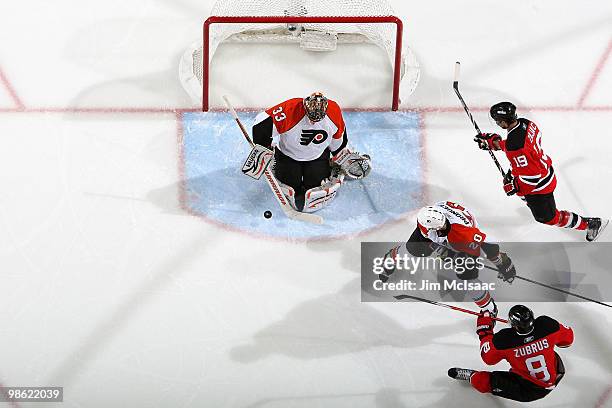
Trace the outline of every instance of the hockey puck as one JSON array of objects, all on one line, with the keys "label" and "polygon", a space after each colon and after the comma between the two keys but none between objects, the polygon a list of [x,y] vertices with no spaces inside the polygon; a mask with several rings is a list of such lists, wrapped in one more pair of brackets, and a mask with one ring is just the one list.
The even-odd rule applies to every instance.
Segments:
[{"label": "hockey puck", "polygon": [[268,210],[264,212],[264,216],[267,220],[268,219],[272,217],[272,212]]}]

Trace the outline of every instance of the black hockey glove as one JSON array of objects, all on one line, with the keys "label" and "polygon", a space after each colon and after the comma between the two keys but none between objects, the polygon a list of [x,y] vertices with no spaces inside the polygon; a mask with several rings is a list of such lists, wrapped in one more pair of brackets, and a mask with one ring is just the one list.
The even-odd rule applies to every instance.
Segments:
[{"label": "black hockey glove", "polygon": [[504,253],[500,253],[499,258],[500,256],[501,264],[497,265],[498,271],[498,278],[502,280],[511,284],[516,276],[516,270],[510,258]]},{"label": "black hockey glove", "polygon": [[501,141],[501,136],[497,134],[493,133],[483,133],[477,134],[474,138],[474,140],[478,145],[479,148],[483,150],[498,150],[493,143],[495,141]]},{"label": "black hockey glove", "polygon": [[506,195],[511,196],[517,193],[518,191],[518,187],[513,176],[510,169],[507,173],[504,177],[503,182],[503,187],[506,194]]},{"label": "black hockey glove", "polygon": [[489,335],[493,335],[493,329],[495,325],[495,321],[491,316],[490,312],[486,311],[481,313],[480,313],[477,319],[477,325],[476,332],[480,340]]}]

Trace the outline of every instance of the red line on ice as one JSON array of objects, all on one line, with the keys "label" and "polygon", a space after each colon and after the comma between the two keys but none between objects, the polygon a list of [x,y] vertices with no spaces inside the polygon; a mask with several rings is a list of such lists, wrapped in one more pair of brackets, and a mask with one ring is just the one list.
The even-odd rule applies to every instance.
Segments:
[{"label": "red line on ice", "polygon": [[609,385],[606,389],[598,399],[595,408],[603,408],[608,400],[612,392],[612,385]]},{"label": "red line on ice", "polygon": [[600,58],[596,67],[591,75],[588,82],[579,99],[577,105],[578,107],[582,107],[585,101],[597,80],[607,61],[612,50],[612,40],[609,40],[607,48]]},{"label": "red line on ice", "polygon": [[[177,114],[189,112],[201,112],[200,108],[167,108],[145,107],[141,108],[121,107],[82,107],[84,108],[75,107],[59,108],[49,107],[47,108],[0,108],[0,113],[54,113],[109,114]],[[582,107],[570,106],[544,106],[519,106],[518,109],[525,111],[558,112],[612,112],[612,106],[586,106]],[[444,113],[463,112],[463,108],[459,107],[452,107],[416,106],[412,108],[399,109],[403,112],[428,113]],[[388,107],[377,109],[344,109],[344,111],[365,111],[380,112],[389,111]],[[481,112],[488,112],[489,107],[470,107],[470,111]],[[237,111],[253,111],[262,110],[262,108],[242,108]],[[226,109],[211,109],[211,111],[217,112],[226,111]]]}]

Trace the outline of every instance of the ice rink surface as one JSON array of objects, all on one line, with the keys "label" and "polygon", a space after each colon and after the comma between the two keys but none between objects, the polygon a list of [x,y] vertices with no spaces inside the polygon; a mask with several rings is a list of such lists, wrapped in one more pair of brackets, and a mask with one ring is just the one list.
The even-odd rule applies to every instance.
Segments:
[{"label": "ice rink surface", "polygon": [[[183,91],[177,77],[178,59],[189,44],[198,39],[212,1],[78,1],[0,3],[0,180],[4,190],[0,197],[0,308],[3,318],[0,354],[0,383],[9,386],[64,386],[64,407],[512,407],[520,405],[481,394],[446,377],[449,366],[481,368],[474,319],[448,310],[412,303],[360,303],[360,241],[399,241],[407,239],[414,227],[414,212],[408,210],[392,222],[354,237],[294,242],[246,234],[203,216],[188,206],[184,119],[197,109]],[[612,5],[602,1],[494,3],[484,1],[390,2],[405,23],[405,37],[421,64],[421,80],[415,94],[401,106],[421,115],[417,125],[424,155],[406,165],[422,167],[422,203],[450,199],[470,207],[490,238],[508,241],[581,241],[584,234],[535,224],[519,199],[505,197],[491,160],[471,143],[473,131],[451,88],[454,61],[463,62],[462,91],[483,131],[496,130],[485,114],[491,104],[507,98],[519,105],[519,113],[537,122],[543,133],[543,148],[553,158],[559,181],[555,194],[559,207],[587,215],[610,216],[612,85]],[[385,54],[375,46],[345,46],[326,56],[306,54],[287,46],[256,47],[229,45],[219,48],[212,65],[212,105],[221,108],[221,95],[230,94],[238,107],[259,108],[320,89],[345,107],[389,106],[391,73]],[[561,352],[568,372],[559,387],[533,407],[612,407],[612,315],[605,307],[580,303],[530,303],[536,314],[547,314],[575,328],[576,344]],[[221,151],[200,158],[211,165],[227,159]],[[50,404],[15,403],[11,406],[58,406]],[[601,240],[612,241],[610,229]],[[510,305],[499,304],[503,315]]]}]

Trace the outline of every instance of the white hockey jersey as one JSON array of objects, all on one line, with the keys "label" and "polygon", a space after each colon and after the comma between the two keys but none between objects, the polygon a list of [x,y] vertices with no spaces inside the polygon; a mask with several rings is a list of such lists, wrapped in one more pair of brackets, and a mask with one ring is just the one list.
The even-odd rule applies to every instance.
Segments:
[{"label": "white hockey jersey", "polygon": [[302,98],[294,98],[276,105],[257,115],[254,126],[270,117],[273,122],[272,136],[278,136],[279,141],[277,147],[282,153],[298,161],[311,161],[321,156],[327,147],[334,156],[347,145],[346,130],[341,110],[336,102],[329,100],[326,117],[318,122],[311,122],[306,114]]}]

